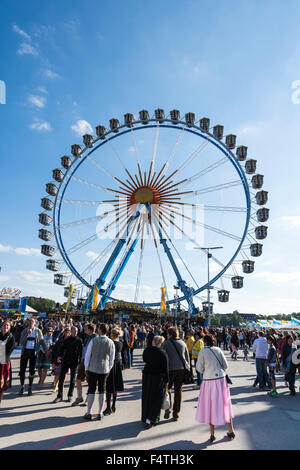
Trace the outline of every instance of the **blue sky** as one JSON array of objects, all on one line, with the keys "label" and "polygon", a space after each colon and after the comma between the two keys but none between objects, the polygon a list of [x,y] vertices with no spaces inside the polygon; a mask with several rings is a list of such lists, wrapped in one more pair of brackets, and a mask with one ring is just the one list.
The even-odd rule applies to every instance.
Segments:
[{"label": "blue sky", "polygon": [[[6,85],[6,105],[0,105],[1,141],[1,157],[0,194],[2,205],[2,219],[0,241],[1,268],[0,279],[1,286],[19,287],[25,295],[40,295],[62,300],[62,290],[52,283],[52,276],[45,268],[45,257],[40,255],[40,241],[37,236],[41,197],[45,196],[45,184],[51,180],[52,169],[58,166],[60,157],[69,154],[71,143],[81,143],[82,120],[94,127],[99,124],[108,125],[109,119],[116,116],[121,122],[126,111],[137,115],[139,110],[162,108],[168,112],[176,107],[183,113],[193,110],[198,118],[208,116],[214,124],[223,123],[226,133],[237,133],[238,142],[248,146],[249,156],[258,160],[258,171],[265,175],[264,189],[269,190],[269,235],[264,243],[263,256],[256,260],[255,273],[247,278],[241,291],[232,291],[229,304],[215,304],[215,311],[225,312],[235,310],[270,314],[300,311],[299,298],[300,279],[298,233],[300,225],[299,172],[299,145],[300,105],[293,94],[292,84],[300,78],[300,45],[299,28],[300,6],[298,1],[243,1],[219,0],[213,4],[198,0],[151,2],[133,0],[121,1],[66,1],[61,9],[61,2],[13,1],[1,1],[0,39],[1,49],[0,78]],[[122,279],[125,291],[127,281],[125,273]],[[151,285],[151,268],[147,280]]]}]

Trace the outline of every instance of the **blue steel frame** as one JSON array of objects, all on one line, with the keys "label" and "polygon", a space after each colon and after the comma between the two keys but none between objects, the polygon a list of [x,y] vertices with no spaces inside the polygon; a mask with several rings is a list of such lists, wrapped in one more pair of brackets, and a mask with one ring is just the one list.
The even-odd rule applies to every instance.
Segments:
[{"label": "blue steel frame", "polygon": [[[58,192],[55,198],[53,213],[53,226],[56,242],[63,259],[69,268],[78,279],[87,287],[92,289],[93,285],[91,285],[79,274],[67,255],[62,239],[60,229],[60,225],[61,207],[65,192],[72,177],[89,155],[108,142],[129,132],[147,128],[156,128],[158,124],[156,119],[150,119],[146,125],[143,121],[135,121],[131,128],[127,128],[126,124],[119,126],[117,134],[114,130],[108,131],[105,135],[105,140],[95,146],[95,143],[99,141],[100,137],[94,140],[93,147],[83,158],[81,157],[89,148],[87,147],[83,149],[79,157],[74,160],[70,168],[67,170],[63,179],[59,186]],[[234,167],[238,174],[242,182],[246,199],[247,211],[246,221],[242,237],[238,247],[232,257],[223,269],[208,283],[199,288],[194,290],[194,296],[206,289],[217,281],[229,268],[237,256],[243,244],[247,234],[251,215],[251,198],[247,180],[244,172],[236,157],[224,143],[215,138],[213,134],[202,131],[200,127],[194,125],[192,126],[182,121],[174,122],[169,119],[163,119],[162,122],[166,122],[171,124],[163,124],[159,121],[159,127],[164,128],[176,128],[196,135],[208,141],[216,147],[227,157]],[[172,299],[167,301],[168,304],[186,300],[186,295],[177,299]],[[160,302],[153,303],[137,304],[149,307],[156,307],[160,306]],[[106,297],[112,300],[118,300],[111,297]],[[77,160],[79,160],[78,164],[76,165]],[[148,124],[154,122],[156,124]],[[140,127],[135,127],[140,124]]]},{"label": "blue steel frame", "polygon": [[126,228],[124,236],[118,242],[110,257],[102,271],[100,275],[95,282],[91,290],[86,303],[86,308],[90,307],[92,303],[94,287],[97,286],[99,290],[99,292],[102,296],[100,301],[99,306],[103,307],[112,291],[115,287],[116,283],[125,267],[133,251],[138,239],[136,239],[131,246],[125,259],[119,267],[116,272],[105,291],[101,292],[101,288],[105,282],[106,278],[123,247],[126,242],[127,236],[129,232],[130,227],[140,214],[139,210],[137,210],[135,215],[131,217]]}]

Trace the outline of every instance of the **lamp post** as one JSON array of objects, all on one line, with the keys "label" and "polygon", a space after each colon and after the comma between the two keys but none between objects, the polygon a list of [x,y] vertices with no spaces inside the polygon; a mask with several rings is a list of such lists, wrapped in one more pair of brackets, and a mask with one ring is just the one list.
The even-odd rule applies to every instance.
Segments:
[{"label": "lamp post", "polygon": [[210,280],[209,261],[212,256],[212,255],[210,252],[210,250],[221,249],[224,247],[195,247],[195,249],[200,249],[204,251],[206,251],[207,255],[208,265],[207,269],[208,275],[207,297],[208,309],[208,329],[211,325],[211,321],[210,302]]}]

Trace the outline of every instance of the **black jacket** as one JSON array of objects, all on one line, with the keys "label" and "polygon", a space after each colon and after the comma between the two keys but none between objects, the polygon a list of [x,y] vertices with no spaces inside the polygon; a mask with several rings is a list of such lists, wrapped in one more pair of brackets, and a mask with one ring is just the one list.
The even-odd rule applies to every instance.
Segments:
[{"label": "black jacket", "polygon": [[155,346],[149,346],[144,350],[143,355],[143,359],[145,363],[144,374],[157,375],[163,375],[165,383],[169,382],[169,365],[168,356],[166,352],[160,348]]},{"label": "black jacket", "polygon": [[64,340],[61,347],[60,351],[60,355],[62,358],[62,363],[67,365],[74,366],[80,363],[81,361],[82,349],[83,347],[81,339],[78,336],[74,337],[70,336]]}]

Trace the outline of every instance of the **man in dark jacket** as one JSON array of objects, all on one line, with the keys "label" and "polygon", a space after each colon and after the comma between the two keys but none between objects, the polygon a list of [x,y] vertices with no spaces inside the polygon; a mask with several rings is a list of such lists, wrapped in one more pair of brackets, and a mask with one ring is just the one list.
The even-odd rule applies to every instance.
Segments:
[{"label": "man in dark jacket", "polygon": [[61,371],[59,379],[58,392],[57,398],[55,399],[53,403],[59,402],[63,400],[63,389],[65,378],[69,368],[71,373],[70,379],[70,383],[68,393],[68,402],[71,402],[75,385],[75,377],[77,368],[81,361],[82,349],[83,345],[81,339],[77,336],[78,330],[76,327],[72,326],[71,329],[71,336],[70,336],[64,340],[62,348],[60,352],[61,357],[59,358],[57,362],[61,362]]},{"label": "man in dark jacket", "polygon": [[[171,391],[174,385],[174,387],[173,421],[178,421],[181,406],[182,394],[182,386],[184,382],[185,374],[185,369],[190,370],[190,360],[188,350],[185,342],[179,339],[178,331],[176,327],[170,327],[167,332],[168,340],[163,343],[162,348],[167,354],[169,366],[169,383],[168,387],[170,400],[171,405]],[[164,418],[167,419],[170,417],[171,406],[169,410],[165,410]]]}]

